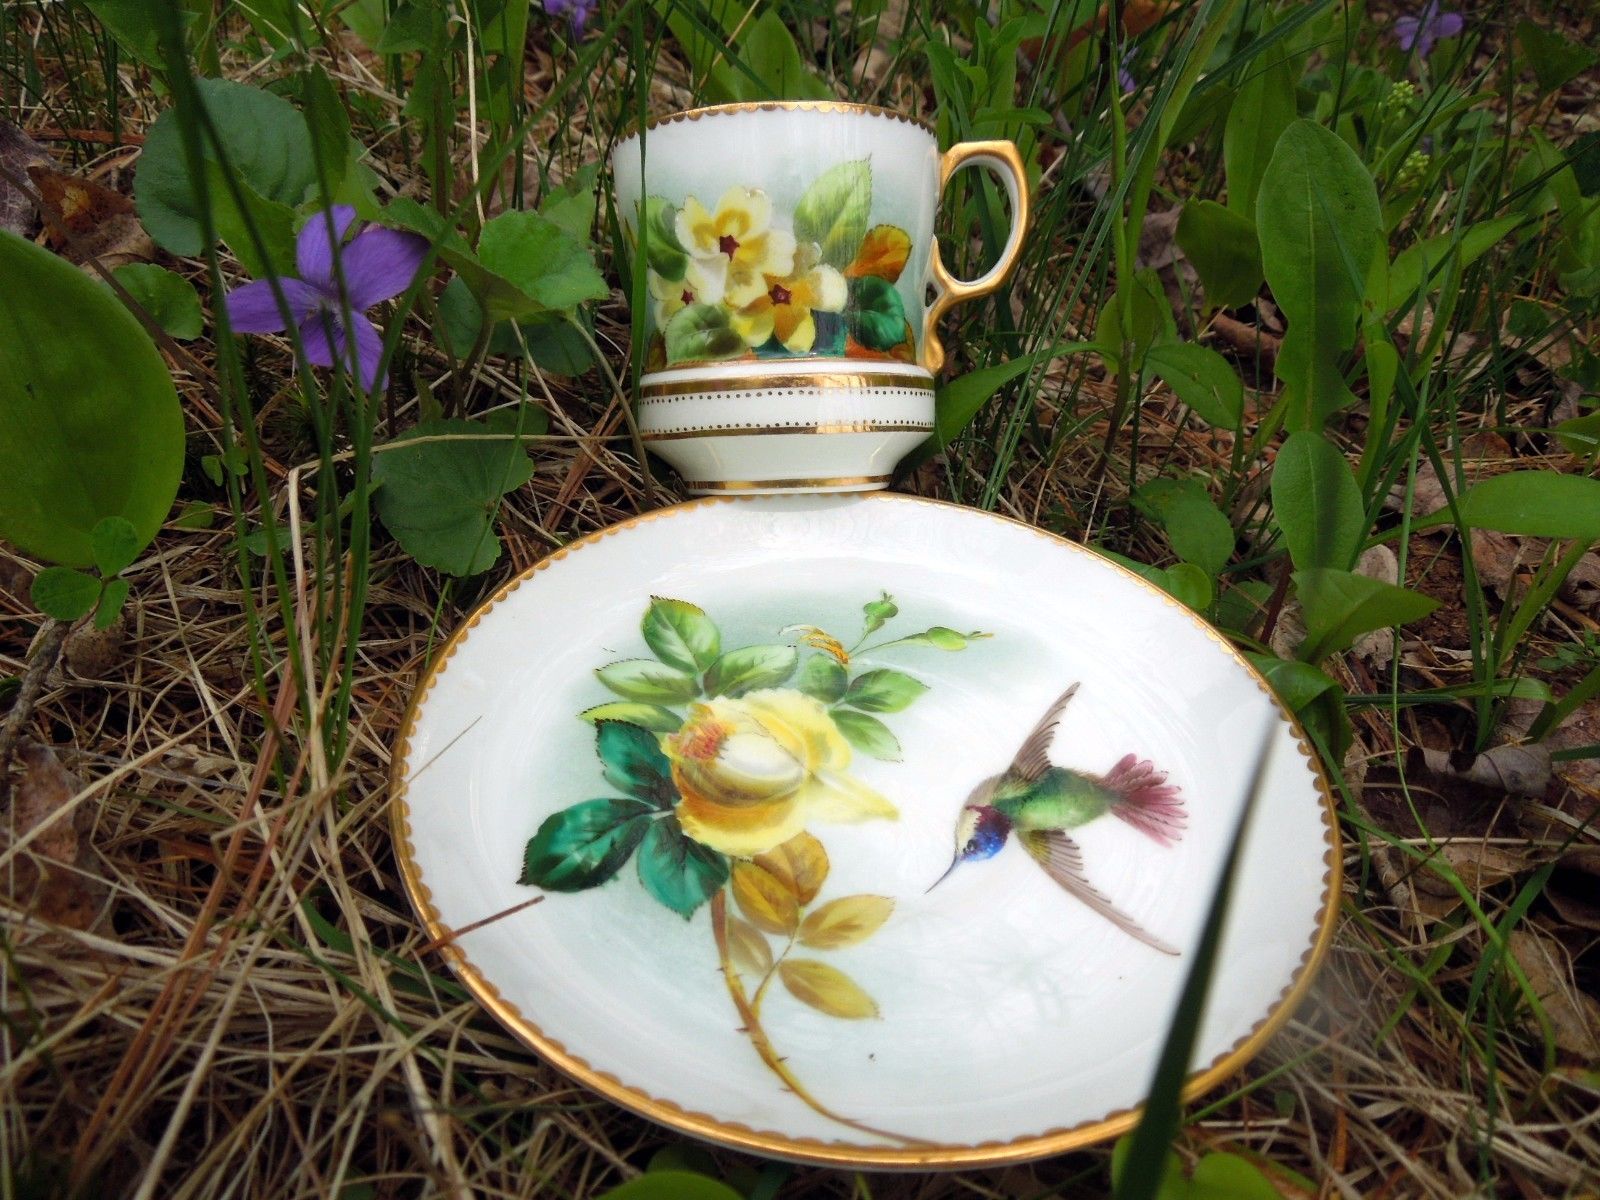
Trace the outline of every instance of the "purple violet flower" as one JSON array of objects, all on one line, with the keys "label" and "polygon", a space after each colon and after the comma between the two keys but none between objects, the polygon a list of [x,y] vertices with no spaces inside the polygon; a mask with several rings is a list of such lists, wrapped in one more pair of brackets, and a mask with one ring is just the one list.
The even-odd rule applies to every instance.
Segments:
[{"label": "purple violet flower", "polygon": [[574,33],[580,38],[595,4],[595,0],[544,0],[544,6],[547,13],[554,16],[567,15]]},{"label": "purple violet flower", "polygon": [[1131,48],[1122,56],[1118,69],[1118,82],[1121,92],[1125,95],[1133,92],[1137,89],[1138,83],[1127,68],[1135,56],[1135,50]]},{"label": "purple violet flower", "polygon": [[[308,362],[327,367],[353,365],[364,390],[387,382],[376,375],[382,349],[381,337],[364,313],[373,306],[403,293],[412,283],[429,244],[420,236],[373,225],[365,227],[345,244],[344,239],[357,215],[352,207],[338,206],[312,214],[297,237],[296,260],[299,277],[279,276],[276,281],[297,326]],[[244,284],[224,296],[231,327],[237,333],[277,333],[286,328],[270,278]],[[339,259],[347,292],[350,325],[348,331],[334,269],[333,246],[342,242]]]},{"label": "purple violet flower", "polygon": [[1458,36],[1465,25],[1460,12],[1441,11],[1436,0],[1429,0],[1419,16],[1403,16],[1396,19],[1393,28],[1400,49],[1408,54],[1414,52],[1424,59],[1430,54],[1437,40]]}]

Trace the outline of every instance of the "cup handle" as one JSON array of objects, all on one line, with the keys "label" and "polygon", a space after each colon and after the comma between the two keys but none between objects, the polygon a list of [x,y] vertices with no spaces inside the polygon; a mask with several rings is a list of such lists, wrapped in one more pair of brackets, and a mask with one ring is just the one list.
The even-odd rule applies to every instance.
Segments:
[{"label": "cup handle", "polygon": [[1012,218],[1010,234],[997,262],[977,280],[957,280],[942,263],[936,238],[930,260],[932,281],[937,294],[925,315],[923,333],[923,366],[934,375],[941,370],[946,354],[937,333],[937,322],[955,304],[990,293],[1003,284],[1015,266],[1030,219],[1028,191],[1025,168],[1015,144],[1008,140],[960,142],[944,153],[940,162],[939,186],[941,193],[955,172],[967,166],[983,166],[998,174],[1009,196]]}]

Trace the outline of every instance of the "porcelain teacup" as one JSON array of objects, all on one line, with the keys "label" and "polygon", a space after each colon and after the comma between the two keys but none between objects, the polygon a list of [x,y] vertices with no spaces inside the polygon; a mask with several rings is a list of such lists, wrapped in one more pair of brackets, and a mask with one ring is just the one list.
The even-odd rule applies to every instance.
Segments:
[{"label": "porcelain teacup", "polygon": [[[644,280],[645,339],[639,422],[647,446],[679,470],[691,492],[859,491],[884,487],[896,463],[933,432],[935,376],[945,360],[936,322],[953,305],[999,288],[1015,265],[1028,221],[1028,192],[1020,155],[1010,141],[963,142],[940,154],[933,127],[892,110],[841,101],[724,104],[661,116],[621,141],[612,154],[619,217]],[[941,191],[955,171],[981,165],[997,173],[1010,201],[1011,229],[998,261],[977,280],[958,280],[941,263],[933,227]]]}]

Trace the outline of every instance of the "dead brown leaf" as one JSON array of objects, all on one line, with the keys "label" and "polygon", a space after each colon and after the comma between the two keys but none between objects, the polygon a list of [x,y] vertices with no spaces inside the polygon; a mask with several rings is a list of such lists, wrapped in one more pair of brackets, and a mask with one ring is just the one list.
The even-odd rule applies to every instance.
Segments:
[{"label": "dead brown leaf", "polygon": [[[1395,552],[1385,544],[1371,547],[1363,552],[1355,568],[1355,573],[1393,585],[1399,584],[1399,564]],[[1357,638],[1352,647],[1352,654],[1380,669],[1392,662],[1394,656],[1395,636],[1393,628],[1383,628],[1366,633]]]},{"label": "dead brown leaf", "polygon": [[[1549,1024],[1557,1049],[1590,1062],[1600,1057],[1600,1003],[1579,989],[1574,981],[1569,957],[1560,942],[1532,926],[1525,924],[1511,932],[1507,940],[1510,954],[1527,978]],[[1537,1015],[1529,1010],[1524,1019],[1533,1030],[1541,1028]]]},{"label": "dead brown leaf", "polygon": [[1561,598],[1581,611],[1593,613],[1600,610],[1600,553],[1590,552],[1581,559],[1558,590]]},{"label": "dead brown leaf", "polygon": [[1441,779],[1451,779],[1503,791],[1513,795],[1542,796],[1548,787],[1551,777],[1550,747],[1541,743],[1496,746],[1464,762],[1450,751],[1422,748],[1412,751],[1425,771]]},{"label": "dead brown leaf", "polygon": [[150,261],[156,250],[135,213],[132,199],[91,180],[61,172],[50,165],[34,165],[27,170],[43,201],[47,242],[71,261],[81,264],[93,258],[109,269],[131,262]]},{"label": "dead brown leaf", "polygon": [[[1438,860],[1455,874],[1468,890],[1475,893],[1514,877],[1529,865],[1526,855],[1513,847],[1500,845],[1474,838],[1455,838],[1439,846]],[[1418,872],[1416,882],[1418,889],[1437,896],[1454,897],[1459,895],[1449,880],[1436,872],[1425,869]]]},{"label": "dead brown leaf", "polygon": [[1582,847],[1566,851],[1558,860],[1544,893],[1564,921],[1576,927],[1592,931],[1600,931],[1600,847]]},{"label": "dead brown leaf", "polygon": [[27,178],[29,167],[50,161],[48,153],[13,123],[0,120],[0,228],[23,237],[29,236],[37,224],[37,213],[32,197],[18,183]]},{"label": "dead brown leaf", "polygon": [[1518,600],[1526,589],[1526,583],[1518,579],[1519,572],[1531,572],[1543,556],[1546,544],[1543,540],[1511,536],[1496,531],[1475,528],[1470,531],[1473,564],[1482,582],[1507,600]]},{"label": "dead brown leaf", "polygon": [[84,804],[64,812],[79,787],[78,779],[62,765],[51,747],[26,741],[17,753],[24,770],[15,792],[13,837],[20,838],[38,831],[16,863],[11,880],[13,903],[44,924],[86,931],[107,919],[107,889],[92,873],[93,856],[86,840],[93,814]]}]

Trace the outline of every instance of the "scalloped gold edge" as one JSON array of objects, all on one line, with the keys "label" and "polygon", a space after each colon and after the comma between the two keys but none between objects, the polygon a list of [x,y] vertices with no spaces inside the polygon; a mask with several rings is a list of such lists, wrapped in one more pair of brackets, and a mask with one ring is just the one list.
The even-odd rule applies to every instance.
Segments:
[{"label": "scalloped gold edge", "polygon": [[[874,116],[912,125],[937,138],[937,129],[931,122],[884,106],[842,101],[791,101],[739,102],[696,107],[646,118],[642,127],[646,132],[671,124],[697,121],[707,117],[763,111],[799,111]],[[618,138],[617,148],[639,134],[641,125],[634,120]]]},{"label": "scalloped gold edge", "polygon": [[[1066,1152],[1119,1135],[1135,1125],[1142,1107],[1114,1111],[1101,1118],[1005,1141],[899,1148],[795,1137],[716,1118],[649,1095],[596,1068],[541,1031],[474,966],[455,942],[446,942],[440,952],[466,987],[500,1022],[537,1054],[604,1097],[653,1121],[734,1148],[823,1166],[852,1167],[950,1168],[999,1166]],[[1338,917],[1342,876],[1337,807],[1325,774],[1300,723],[1281,703],[1262,674],[1220,633],[1182,603],[1125,567],[1055,534],[996,513],[983,513],[1108,566],[1185,616],[1244,669],[1290,726],[1324,803],[1323,915],[1291,978],[1265,1016],[1208,1066],[1192,1075],[1182,1091],[1185,1102],[1193,1100],[1239,1070],[1286,1024],[1306,995],[1332,941]],[[418,711],[460,645],[487,614],[526,581],[584,547],[640,525],[710,505],[740,503],[754,497],[712,495],[627,519],[562,547],[507,581],[449,636],[419,682],[402,718],[390,767],[391,834],[403,883],[431,942],[448,938],[416,862],[402,776]],[[863,500],[910,503],[982,511],[927,498],[880,492],[864,494]]]}]

